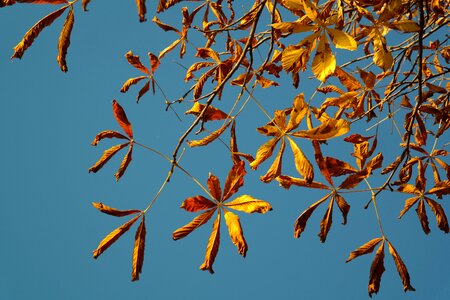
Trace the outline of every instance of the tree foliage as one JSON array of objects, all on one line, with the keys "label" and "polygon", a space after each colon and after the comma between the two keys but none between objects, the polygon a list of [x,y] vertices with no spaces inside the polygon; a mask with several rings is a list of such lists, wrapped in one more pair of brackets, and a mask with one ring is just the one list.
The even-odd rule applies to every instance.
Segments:
[{"label": "tree foliage", "polygon": [[[118,101],[113,100],[113,114],[122,131],[106,130],[97,134],[91,145],[96,146],[104,139],[119,139],[123,142],[106,150],[88,172],[97,173],[115,155],[124,148],[128,149],[115,175],[118,182],[132,161],[133,147],[138,146],[151,151],[169,162],[168,174],[157,193],[144,209],[119,210],[98,202],[92,205],[101,212],[114,217],[132,217],[106,236],[93,252],[94,259],[100,256],[139,220],[132,256],[132,280],[138,280],[143,267],[146,235],[145,217],[175,172],[185,173],[205,194],[187,197],[180,206],[188,212],[200,213],[190,222],[172,233],[174,241],[183,238],[213,218],[212,232],[208,240],[205,258],[199,269],[213,273],[213,264],[219,249],[222,215],[231,240],[240,254],[245,257],[248,247],[238,215],[231,211],[264,214],[273,209],[270,203],[248,195],[236,194],[244,185],[244,177],[249,170],[264,169],[265,174],[260,177],[261,184],[276,181],[284,188],[315,189],[318,196],[294,221],[294,238],[299,238],[318,207],[325,207],[318,235],[321,242],[325,242],[332,226],[335,205],[339,210],[345,224],[351,221],[350,205],[345,198],[349,193],[358,193],[367,198],[366,208],[373,205],[379,230],[379,237],[366,237],[367,242],[349,254],[347,261],[375,252],[369,273],[368,296],[379,291],[384,268],[385,248],[389,249],[405,291],[414,291],[406,265],[383,229],[377,202],[383,200],[382,196],[394,192],[404,194],[405,204],[399,215],[401,219],[414,206],[424,234],[430,234],[429,214],[434,217],[438,228],[446,234],[450,231],[442,199],[450,193],[450,168],[446,161],[450,123],[449,76],[450,51],[448,29],[450,21],[448,1],[378,0],[374,1],[352,0],[256,0],[252,1],[212,0],[159,0],[152,23],[164,31],[168,46],[156,54],[148,52],[148,64],[130,50],[124,57],[137,73],[130,70],[130,77],[119,90],[125,94],[140,85],[137,95],[137,102],[146,97],[149,91],[164,99],[167,108],[176,112],[179,103],[187,103],[191,108],[184,113],[193,116],[190,126],[180,134],[173,152],[168,155],[139,143],[133,135],[132,125]],[[15,47],[11,59],[21,59],[43,30],[59,18],[65,18],[57,44],[57,62],[63,73],[68,71],[67,55],[72,31],[76,30],[75,7],[80,1],[82,10],[87,11],[89,0],[78,1],[0,0],[0,7],[21,3],[50,5],[52,11],[32,26]],[[205,186],[180,164],[180,151],[186,142],[190,147],[205,147],[221,140],[229,151],[229,156],[220,159],[232,165],[223,187],[217,177],[210,173]],[[269,121],[256,128],[257,133],[267,138],[263,144],[243,152],[238,150],[239,117],[252,100]],[[164,84],[157,81],[157,70],[169,65],[164,58],[173,52],[188,65],[184,80],[190,86],[173,102],[164,95]],[[298,91],[289,108],[280,107],[270,114],[253,94],[260,89],[282,89],[289,81]],[[334,151],[332,147],[343,144],[352,145],[354,162]],[[136,4],[139,22],[147,22],[146,0],[138,0]],[[179,20],[163,21],[166,11],[179,9],[182,4]],[[376,147],[387,138],[399,142],[388,151]],[[295,167],[297,174],[287,175],[282,161]],[[302,86],[305,80],[315,92],[308,96]],[[391,123],[397,134],[389,133],[384,123]],[[286,160],[284,152],[291,152],[293,160]],[[194,47],[191,40],[201,43],[202,47]],[[371,129],[375,134],[365,135],[365,129]],[[229,135],[229,144],[223,141]]]}]

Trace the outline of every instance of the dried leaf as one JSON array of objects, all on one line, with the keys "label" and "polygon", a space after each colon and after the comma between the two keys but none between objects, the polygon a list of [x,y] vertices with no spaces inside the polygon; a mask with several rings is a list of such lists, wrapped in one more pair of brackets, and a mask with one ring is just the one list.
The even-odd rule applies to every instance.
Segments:
[{"label": "dried leaf", "polygon": [[158,57],[154,54],[150,52],[148,52],[148,54],[150,61],[151,69],[151,73],[154,74],[156,70],[159,66],[160,65],[160,61]]},{"label": "dried leaf", "polygon": [[358,171],[357,170],[347,163],[343,161],[336,159],[332,157],[325,157],[325,163],[331,177],[336,177],[348,174],[356,173]]},{"label": "dried leaf", "polygon": [[121,164],[117,172],[116,174],[115,172],[116,181],[120,181],[118,180],[122,177],[126,170],[129,164],[131,163],[132,157],[133,144],[130,144],[129,150],[123,159]]},{"label": "dried leaf", "polygon": [[380,285],[382,275],[385,270],[384,265],[384,240],[383,240],[376,253],[373,261],[371,266],[370,273],[368,288],[368,292],[370,297],[371,297],[373,293],[378,293]]},{"label": "dried leaf", "polygon": [[271,166],[268,170],[265,175],[261,176],[260,179],[261,181],[266,183],[270,182],[274,179],[281,174],[282,163],[282,159],[285,147],[285,142],[284,138],[282,138],[280,148],[276,157]]},{"label": "dried leaf", "polygon": [[128,51],[125,55],[125,57],[127,60],[129,64],[130,64],[137,69],[146,74],[150,74],[149,70],[141,63],[139,56],[133,54],[132,51]]},{"label": "dried leaf", "polygon": [[325,213],[320,225],[320,231],[318,235],[320,239],[320,240],[323,244],[326,240],[327,235],[331,227],[332,223],[332,213],[334,200],[333,196],[329,203],[329,205]]},{"label": "dried leaf", "polygon": [[260,164],[266,160],[271,156],[276,145],[280,138],[278,137],[274,137],[260,147],[257,151],[255,160],[251,163],[250,162],[250,167],[255,170],[257,169]]},{"label": "dried leaf", "polygon": [[119,92],[126,93],[132,85],[134,85],[144,79],[146,79],[149,77],[147,76],[138,76],[140,77],[131,78],[129,79],[125,82]]},{"label": "dried leaf", "polygon": [[329,198],[331,194],[328,194],[310,206],[304,211],[302,213],[297,219],[295,222],[294,227],[294,236],[295,238],[299,238],[302,232],[305,230],[306,224],[308,220],[314,211],[318,206]]},{"label": "dried leaf", "polygon": [[303,138],[307,138],[313,140],[327,140],[347,133],[350,129],[350,123],[343,119],[336,120],[330,118],[319,126],[309,130],[302,130],[292,133],[293,136]]},{"label": "dried leaf", "polygon": [[216,201],[221,201],[222,197],[222,191],[220,186],[220,182],[218,178],[212,174],[210,172],[207,182],[208,188],[212,195],[214,199],[218,200]]},{"label": "dried leaf", "polygon": [[32,44],[45,27],[49,26],[69,7],[68,5],[63,7],[49,14],[40,20],[31,28],[27,32],[24,36],[22,40],[13,48],[14,52],[10,59],[18,58],[21,59],[24,53]]},{"label": "dried leaf", "polygon": [[128,120],[125,112],[123,109],[116,100],[113,100],[113,110],[114,116],[116,120],[120,126],[128,136],[132,139],[133,137],[132,125],[131,124]]},{"label": "dried leaf", "polygon": [[207,145],[215,140],[226,130],[230,123],[228,123],[223,126],[204,138],[200,140],[196,140],[190,141],[187,142],[190,147],[194,147],[203,146]]},{"label": "dried leaf", "polygon": [[244,162],[241,161],[241,162],[234,164],[229,173],[226,180],[223,194],[222,201],[226,201],[228,199],[239,190],[239,189],[244,183],[244,177],[246,173],[244,165]]},{"label": "dried leaf", "polygon": [[147,93],[150,89],[150,81],[147,81],[145,84],[138,93],[137,100],[138,103],[140,99],[145,93]]},{"label": "dried leaf", "polygon": [[344,49],[352,51],[357,49],[357,43],[355,39],[350,35],[342,31],[330,28],[326,28],[326,30],[331,38],[333,43],[336,48]]},{"label": "dried leaf", "polygon": [[146,235],[145,221],[145,217],[143,214],[141,222],[136,232],[132,258],[132,281],[139,280],[139,276],[142,271],[143,262],[144,262],[145,241]]},{"label": "dried leaf", "polygon": [[236,210],[241,211],[248,213],[265,213],[272,210],[272,209],[271,205],[267,202],[253,198],[252,196],[246,195],[242,195],[231,201],[225,204],[224,205],[229,208]]},{"label": "dried leaf", "polygon": [[388,240],[389,251],[393,258],[398,272],[402,280],[403,285],[404,289],[405,292],[409,290],[410,291],[415,291],[415,289],[411,286],[410,281],[410,277],[407,269],[404,263],[399,255],[396,250]]},{"label": "dried leaf", "polygon": [[146,10],[145,0],[136,0],[137,10],[138,8],[139,21],[141,22],[145,22],[146,20],[145,16],[147,11]]},{"label": "dried leaf", "polygon": [[280,184],[280,186],[285,187],[283,188],[288,189],[293,185],[310,188],[323,189],[329,189],[329,187],[319,182],[314,181],[310,183],[306,182],[306,180],[285,175],[281,175],[276,178],[276,179]]},{"label": "dried leaf", "polygon": [[312,165],[310,162],[298,146],[292,139],[288,137],[288,138],[294,157],[295,166],[300,175],[305,179],[307,183],[311,183],[313,181],[314,177],[314,170]]},{"label": "dried leaf", "polygon": [[403,208],[398,217],[399,218],[401,218],[420,198],[421,197],[413,197],[406,199],[405,202],[404,208]]},{"label": "dried leaf", "polygon": [[96,250],[93,251],[93,256],[95,260],[98,257],[106,250],[125,233],[129,230],[132,225],[140,218],[139,214],[132,219],[117,228],[109,234],[101,241]]},{"label": "dried leaf", "polygon": [[67,72],[68,70],[66,62],[66,59],[67,51],[70,45],[70,36],[73,28],[74,22],[73,6],[70,6],[70,9],[63,26],[60,35],[58,42],[58,53],[57,60],[60,67],[63,72]]},{"label": "dried leaf", "polygon": [[172,236],[174,241],[183,238],[192,232],[199,227],[207,223],[212,216],[216,210],[217,209],[211,209],[202,213],[196,217],[189,223],[173,232]]},{"label": "dried leaf", "polygon": [[[216,108],[210,105],[206,109],[206,110],[203,115],[203,119],[201,119],[205,122],[210,121],[227,119],[230,116],[219,109]],[[197,116],[197,117],[202,113],[206,106],[198,102],[195,102],[191,109],[185,112],[185,114],[191,114]]]},{"label": "dried leaf", "polygon": [[155,15],[152,20],[155,24],[165,31],[174,31],[180,35],[181,37],[181,32],[177,29],[169,25],[162,22],[161,22]]},{"label": "dried leaf", "polygon": [[208,270],[212,275],[214,272],[212,268],[212,267],[219,249],[220,239],[220,219],[221,221],[220,210],[213,225],[213,229],[209,239],[208,244],[206,250],[205,259],[203,263],[200,267],[201,270]]},{"label": "dried leaf", "polygon": [[82,9],[83,11],[87,11],[87,6],[90,2],[92,0],[82,0]]},{"label": "dried leaf", "polygon": [[318,141],[313,140],[312,142],[314,149],[314,153],[316,162],[320,169],[321,173],[325,178],[329,184],[333,186],[333,183],[331,175],[329,171],[325,160],[321,151],[320,145]]},{"label": "dried leaf", "polygon": [[93,146],[97,146],[98,142],[106,138],[114,138],[125,139],[129,140],[129,138],[120,133],[116,131],[105,130],[96,135],[96,136],[91,144]]},{"label": "dried leaf", "polygon": [[350,206],[341,195],[337,194],[335,196],[335,200],[342,214],[343,220],[342,224],[345,225],[347,222],[347,216],[349,212],[350,208]]},{"label": "dried leaf", "polygon": [[217,206],[215,203],[208,199],[200,195],[199,195],[185,199],[180,207],[190,212],[195,212],[215,207]]},{"label": "dried leaf", "polygon": [[333,74],[335,70],[336,66],[336,57],[332,54],[331,49],[326,36],[324,32],[320,39],[319,44],[317,48],[315,56],[312,63],[312,70],[317,79],[323,82],[327,79],[327,77]]},{"label": "dried leaf", "polygon": [[127,215],[139,213],[142,211],[140,210],[119,210],[108,206],[100,202],[92,202],[92,205],[97,209],[103,213],[114,216],[119,217],[127,216]]},{"label": "dried leaf", "polygon": [[99,170],[119,151],[125,147],[129,145],[129,141],[128,143],[120,144],[112,147],[107,150],[105,150],[102,156],[88,171],[89,173],[92,172],[96,173]]},{"label": "dried leaf", "polygon": [[373,239],[361,246],[357,249],[351,252],[349,256],[346,261],[346,263],[362,255],[368,254],[372,252],[377,244],[383,240],[383,238],[377,238]]},{"label": "dried leaf", "polygon": [[305,116],[308,110],[308,105],[305,103],[304,98],[304,94],[302,93],[297,95],[294,99],[293,105],[290,114],[290,119],[288,124],[286,128],[286,132],[296,129],[299,125],[301,121]]},{"label": "dried leaf", "polygon": [[444,210],[440,204],[433,200],[427,197],[425,197],[425,199],[427,203],[435,215],[436,217],[437,224],[440,229],[446,233],[449,233],[449,224]]},{"label": "dried leaf", "polygon": [[240,255],[241,254],[244,258],[246,254],[248,247],[244,237],[242,229],[239,218],[237,215],[229,211],[225,210],[224,211],[224,215],[227,227],[228,227],[229,234],[231,239],[233,243],[237,248]]}]

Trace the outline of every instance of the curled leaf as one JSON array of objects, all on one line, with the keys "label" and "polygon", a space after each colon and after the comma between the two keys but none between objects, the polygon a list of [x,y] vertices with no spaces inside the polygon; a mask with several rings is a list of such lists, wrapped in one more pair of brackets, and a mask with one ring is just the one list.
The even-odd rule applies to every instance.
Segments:
[{"label": "curled leaf", "polygon": [[203,263],[200,267],[201,270],[208,270],[212,275],[214,272],[212,267],[219,249],[220,241],[220,223],[221,217],[219,212],[213,225],[213,229],[209,239],[208,244],[206,249],[205,258]]},{"label": "curled leaf", "polygon": [[118,170],[115,174],[116,180],[117,182],[122,177],[130,163],[131,163],[132,157],[133,144],[131,142],[129,149],[127,153],[123,159],[121,164]]},{"label": "curled leaf", "polygon": [[229,208],[236,210],[241,211],[248,213],[265,213],[272,210],[272,209],[271,205],[267,202],[253,198],[252,196],[246,195],[242,195],[231,201],[225,204],[224,205]]},{"label": "curled leaf", "polygon": [[410,281],[410,277],[407,269],[404,263],[394,247],[393,248],[392,244],[388,241],[389,251],[393,258],[398,272],[402,280],[403,285],[404,289],[405,292],[409,290],[410,291],[415,291],[415,289],[411,286]]},{"label": "curled leaf", "polygon": [[145,241],[146,235],[145,220],[145,216],[142,216],[141,222],[136,232],[132,258],[132,281],[139,280],[139,276],[142,271],[142,268],[144,260]]},{"label": "curled leaf", "polygon": [[369,296],[371,297],[373,293],[378,293],[380,286],[381,279],[382,275],[385,270],[384,265],[384,240],[383,240],[376,253],[373,261],[371,266],[369,279],[368,290]]},{"label": "curled leaf", "polygon": [[119,151],[125,147],[129,145],[129,141],[128,143],[121,144],[114,146],[107,150],[105,150],[102,156],[88,171],[89,173],[92,172],[96,173],[99,170]]},{"label": "curled leaf", "polygon": [[120,133],[116,131],[105,130],[96,135],[96,136],[91,144],[93,146],[97,146],[98,142],[106,138],[114,138],[125,139],[129,140],[129,138]]},{"label": "curled leaf", "polygon": [[192,232],[199,227],[203,225],[208,222],[216,210],[217,209],[211,209],[202,213],[196,217],[189,223],[182,227],[174,231],[172,235],[173,240],[177,240],[183,238]]},{"label": "curled leaf", "polygon": [[67,16],[64,24],[62,28],[58,42],[58,53],[57,60],[60,67],[63,72],[67,72],[68,70],[66,60],[67,51],[70,45],[70,37],[73,27],[74,23],[74,19],[73,6],[71,6],[69,12]]},{"label": "curled leaf", "polygon": [[351,252],[349,256],[346,261],[346,263],[362,255],[368,254],[372,252],[378,243],[379,243],[384,239],[380,237],[381,238],[376,238],[369,241],[361,246],[357,249]]},{"label": "curled leaf", "polygon": [[116,100],[113,100],[113,110],[114,116],[119,125],[130,138],[133,138],[133,134],[132,127],[131,123],[128,120],[125,112],[123,109]]},{"label": "curled leaf", "polygon": [[127,215],[139,213],[142,211],[140,210],[119,210],[108,206],[100,202],[92,202],[92,205],[97,209],[103,213],[114,216],[118,217],[122,217]]},{"label": "curled leaf", "polygon": [[306,224],[308,220],[316,208],[330,197],[330,194],[328,194],[310,206],[304,211],[302,213],[297,219],[295,222],[294,227],[294,236],[295,238],[299,238],[302,232],[305,230]]},{"label": "curled leaf", "polygon": [[246,254],[248,247],[244,237],[242,229],[239,218],[237,215],[229,211],[225,210],[224,211],[224,215],[227,227],[228,227],[229,234],[231,239],[233,243],[237,248],[240,255],[241,254],[244,258]]}]

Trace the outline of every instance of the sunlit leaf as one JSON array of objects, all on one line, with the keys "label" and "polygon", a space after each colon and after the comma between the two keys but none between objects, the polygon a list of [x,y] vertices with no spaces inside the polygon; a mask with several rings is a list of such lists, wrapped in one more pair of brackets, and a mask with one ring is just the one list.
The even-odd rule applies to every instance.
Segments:
[{"label": "sunlit leaf", "polygon": [[285,147],[285,140],[281,138],[281,143],[280,148],[276,157],[272,164],[268,170],[265,175],[261,176],[260,179],[261,181],[266,183],[270,182],[274,179],[281,174],[282,163],[282,159]]},{"label": "sunlit leaf", "polygon": [[310,130],[302,130],[292,133],[293,136],[303,138],[307,138],[313,140],[325,140],[339,136],[347,133],[350,129],[350,124],[347,120],[341,119],[338,120],[334,119],[329,119],[329,120],[314,128]]},{"label": "sunlit leaf", "polygon": [[116,131],[106,130],[97,134],[92,143],[90,144],[93,146],[97,146],[98,142],[106,138],[114,138],[125,139],[129,140],[129,138],[118,132]]},{"label": "sunlit leaf", "polygon": [[307,183],[311,183],[313,181],[314,177],[314,170],[312,165],[310,162],[298,146],[292,139],[288,137],[289,142],[294,156],[294,160],[295,166],[300,175],[305,179]]},{"label": "sunlit leaf", "polygon": [[144,73],[149,74],[150,74],[149,70],[141,63],[139,56],[133,54],[132,51],[130,51],[125,54],[125,58],[126,58],[129,64],[130,64],[137,69]]},{"label": "sunlit leaf", "polygon": [[146,10],[145,0],[136,0],[137,10],[138,8],[139,21],[141,22],[145,22],[146,20],[145,16],[147,11]]},{"label": "sunlit leaf", "polygon": [[203,263],[200,267],[201,270],[208,270],[212,275],[214,272],[212,267],[219,249],[220,239],[220,219],[221,221],[220,210],[213,225],[212,233],[211,233],[207,246],[205,255],[205,259]]},{"label": "sunlit leaf", "polygon": [[119,210],[108,206],[100,202],[92,202],[92,205],[97,209],[103,213],[114,216],[119,217],[127,216],[127,215],[139,213],[142,211],[140,210]]},{"label": "sunlit leaf", "polygon": [[260,147],[257,151],[255,160],[251,163],[250,162],[250,167],[255,170],[257,169],[260,164],[266,160],[271,156],[276,145],[279,140],[279,137],[274,137]]},{"label": "sunlit leaf", "polygon": [[126,93],[132,85],[134,85],[144,79],[148,79],[148,76],[138,76],[140,77],[131,78],[129,79],[125,82],[119,92]]},{"label": "sunlit leaf", "polygon": [[283,188],[288,189],[293,185],[303,187],[321,189],[329,189],[329,187],[319,182],[314,181],[310,183],[309,183],[304,179],[297,178],[285,175],[281,175],[276,178],[276,179],[280,184],[280,186],[285,187]]},{"label": "sunlit leaf", "polygon": [[212,216],[216,210],[217,209],[211,209],[202,213],[196,217],[189,223],[173,232],[172,236],[173,240],[177,240],[183,238],[192,232],[199,227],[207,223]]},{"label": "sunlit leaf", "polygon": [[191,147],[205,146],[217,139],[228,127],[230,123],[228,123],[216,130],[209,135],[203,138],[204,139],[197,140],[187,141],[188,145]]},{"label": "sunlit leaf", "polygon": [[136,232],[132,258],[132,281],[139,280],[139,276],[142,271],[143,261],[144,263],[145,241],[146,235],[145,220],[145,216],[143,215],[139,226]]},{"label": "sunlit leaf", "polygon": [[347,262],[348,262],[362,255],[368,254],[372,252],[378,243],[379,243],[384,239],[382,238],[376,238],[369,241],[355,250],[351,252],[349,256],[346,261]]},{"label": "sunlit leaf", "polygon": [[437,224],[440,229],[446,233],[449,233],[449,224],[444,210],[440,204],[433,200],[427,197],[425,197],[425,199],[427,203],[435,215],[436,217]]},{"label": "sunlit leaf", "polygon": [[267,202],[253,198],[252,196],[246,195],[242,195],[231,201],[225,204],[224,205],[229,208],[236,210],[241,211],[248,213],[265,213],[271,210],[273,210],[272,209],[271,205]]},{"label": "sunlit leaf", "polygon": [[416,202],[421,198],[419,197],[412,197],[405,200],[405,202],[404,207],[400,213],[398,217],[399,218],[401,218]]},{"label": "sunlit leaf", "polygon": [[130,138],[133,138],[133,134],[132,127],[131,123],[128,120],[125,112],[123,109],[116,100],[113,100],[113,110],[114,116],[119,125]]},{"label": "sunlit leaf", "polygon": [[210,200],[200,195],[197,195],[197,196],[186,198],[180,207],[190,212],[196,212],[200,210],[205,210],[211,208],[216,207],[216,204]]},{"label": "sunlit leaf", "polygon": [[217,201],[221,201],[222,197],[222,191],[220,186],[220,182],[218,178],[214,175],[210,173],[207,182],[208,188],[211,193],[211,194]]},{"label": "sunlit leaf", "polygon": [[243,186],[244,182],[244,176],[246,173],[244,166],[244,162],[241,161],[241,162],[234,164],[229,173],[226,180],[223,193],[222,201],[226,201],[228,199],[239,190],[240,187]]},{"label": "sunlit leaf", "polygon": [[125,144],[120,144],[112,147],[107,150],[105,150],[102,156],[88,171],[89,173],[92,172],[96,173],[99,170],[119,151],[125,147],[129,145],[129,143],[123,143]]},{"label": "sunlit leaf", "polygon": [[336,66],[336,57],[332,54],[330,46],[328,42],[325,34],[323,34],[320,39],[319,44],[317,48],[315,56],[312,63],[312,70],[317,79],[323,82],[327,79],[327,77],[334,73]]},{"label": "sunlit leaf", "polygon": [[[206,109],[206,110],[203,115],[203,119],[205,122],[209,121],[218,120],[222,120],[228,118],[228,115],[219,109],[216,108],[210,105]],[[192,114],[196,116],[198,116],[202,113],[206,106],[206,105],[202,104],[198,102],[195,102],[191,109],[190,109],[184,113],[187,114]]]},{"label": "sunlit leaf", "polygon": [[308,220],[314,211],[318,206],[329,198],[331,194],[327,194],[327,195],[310,206],[304,211],[302,213],[297,219],[295,222],[294,227],[294,236],[295,238],[299,238],[302,232],[305,230],[306,224]]},{"label": "sunlit leaf", "polygon": [[344,175],[349,174],[355,173],[358,171],[352,167],[352,166],[345,162],[332,157],[325,157],[325,162],[328,170],[331,176],[335,177]]},{"label": "sunlit leaf", "polygon": [[336,48],[344,49],[353,51],[357,49],[357,43],[354,38],[350,35],[342,31],[330,28],[326,28],[327,31],[332,40],[333,43]]},{"label": "sunlit leaf", "polygon": [[123,159],[121,164],[117,172],[116,174],[115,172],[116,181],[120,181],[119,180],[123,175],[131,162],[132,158],[132,156],[133,144],[130,144],[129,150]]},{"label": "sunlit leaf", "polygon": [[64,24],[61,31],[60,36],[58,40],[58,53],[57,60],[60,67],[63,72],[67,72],[68,70],[66,62],[66,59],[67,51],[70,45],[70,37],[74,23],[74,19],[73,6],[71,6],[69,12],[67,16]]},{"label": "sunlit leaf", "polygon": [[241,254],[245,258],[246,254],[248,247],[244,237],[242,229],[239,218],[237,215],[229,211],[225,210],[224,211],[224,215],[227,227],[228,227],[229,234],[231,239],[233,243],[237,248],[240,255]]},{"label": "sunlit leaf", "polygon": [[350,208],[350,206],[341,195],[337,194],[335,196],[335,200],[342,214],[343,220],[342,224],[345,225],[347,222],[347,216],[349,212]]}]

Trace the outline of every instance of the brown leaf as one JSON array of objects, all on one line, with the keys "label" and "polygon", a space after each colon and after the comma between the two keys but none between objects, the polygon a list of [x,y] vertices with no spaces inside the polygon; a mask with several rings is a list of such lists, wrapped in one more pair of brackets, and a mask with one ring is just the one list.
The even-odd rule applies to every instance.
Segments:
[{"label": "brown leaf", "polygon": [[241,161],[240,163],[234,164],[229,173],[226,180],[223,193],[222,202],[226,201],[228,199],[239,190],[240,187],[243,186],[244,182],[244,177],[246,173],[244,165],[244,162]]},{"label": "brown leaf", "polygon": [[345,162],[334,158],[332,157],[325,157],[325,163],[329,172],[330,176],[335,177],[358,172],[352,166]]},{"label": "brown leaf", "polygon": [[172,236],[174,241],[183,238],[192,232],[199,227],[207,223],[212,216],[216,210],[217,209],[211,209],[202,213],[196,217],[189,223],[173,232]]},{"label": "brown leaf", "polygon": [[288,137],[288,138],[294,157],[295,166],[300,175],[305,179],[307,183],[311,183],[313,181],[314,177],[314,170],[312,165],[310,162],[298,146],[292,139]]},{"label": "brown leaf", "polygon": [[449,233],[449,224],[444,210],[440,204],[433,200],[427,197],[424,198],[427,202],[427,203],[435,215],[436,216],[437,224],[440,229],[446,233]]},{"label": "brown leaf", "polygon": [[121,217],[132,214],[139,213],[142,211],[138,210],[119,210],[108,206],[100,202],[92,202],[92,205],[97,209],[103,213],[114,216],[119,217]]},{"label": "brown leaf", "polygon": [[325,213],[320,225],[320,231],[318,235],[320,239],[320,240],[323,244],[326,240],[327,235],[331,227],[332,223],[332,214],[334,199],[333,200],[333,196],[329,203],[329,205]]},{"label": "brown leaf", "polygon": [[[230,116],[219,109],[216,108],[210,105],[205,109],[207,110],[203,113],[202,120],[205,122],[210,121],[227,119]],[[206,106],[198,102],[195,102],[191,109],[185,112],[185,114],[191,114],[197,116],[197,117],[202,113]]]},{"label": "brown leaf", "polygon": [[125,147],[129,145],[129,141],[128,143],[120,144],[112,147],[107,150],[105,150],[102,156],[88,171],[89,173],[92,172],[96,173],[99,170],[119,151]]},{"label": "brown leaf", "polygon": [[389,251],[393,258],[398,272],[402,280],[403,285],[404,289],[405,292],[409,290],[410,291],[415,291],[415,289],[411,286],[410,281],[410,277],[407,269],[404,263],[399,255],[396,250],[388,240]]},{"label": "brown leaf", "polygon": [[132,125],[131,124],[128,120],[125,112],[123,109],[116,100],[113,100],[113,110],[114,116],[116,120],[120,126],[128,136],[132,139],[133,137]]},{"label": "brown leaf", "polygon": [[316,162],[321,172],[321,173],[325,178],[329,184],[333,186],[333,183],[331,175],[329,171],[325,160],[321,151],[320,145],[318,141],[313,140],[312,142],[314,149],[314,153]]},{"label": "brown leaf", "polygon": [[370,175],[367,170],[368,169],[364,169],[364,170],[350,175],[340,184],[339,189],[352,189],[355,187],[362,181]]},{"label": "brown leaf", "polygon": [[129,150],[123,159],[121,164],[117,172],[116,174],[115,172],[116,181],[120,181],[118,180],[122,177],[126,170],[129,164],[131,163],[132,157],[133,144],[130,144]]},{"label": "brown leaf", "polygon": [[177,29],[169,25],[162,22],[155,16],[154,16],[152,20],[155,24],[165,31],[174,31],[178,33],[181,37],[181,32]]},{"label": "brown leaf", "polygon": [[96,250],[93,251],[93,256],[95,260],[98,257],[106,250],[125,233],[129,230],[132,225],[139,219],[140,215],[137,215],[132,219],[117,228],[109,234],[101,241]]},{"label": "brown leaf", "polygon": [[187,141],[187,142],[190,147],[194,147],[203,146],[207,145],[215,140],[226,130],[230,123],[229,121],[228,123],[223,126],[215,131],[213,132],[209,135],[200,140]]},{"label": "brown leaf", "polygon": [[149,74],[150,74],[149,70],[141,63],[139,56],[135,55],[134,55],[132,51],[128,51],[125,55],[125,57],[127,60],[129,64],[130,64],[137,69],[144,73]]},{"label": "brown leaf", "polygon": [[203,263],[200,267],[201,270],[208,270],[212,275],[214,272],[212,267],[219,249],[220,239],[220,219],[221,221],[220,210],[213,225],[213,229],[208,242],[206,250],[204,262]]},{"label": "brown leaf", "polygon": [[360,89],[362,87],[358,80],[350,74],[346,72],[338,66],[337,65],[335,70],[334,75],[337,76],[341,84],[345,86],[348,90],[348,91],[352,91]]},{"label": "brown leaf", "polygon": [[58,53],[57,60],[60,67],[63,72],[67,72],[68,70],[66,62],[66,59],[67,51],[70,45],[70,37],[73,27],[74,21],[73,6],[70,6],[70,9],[63,26],[60,35],[58,42]]},{"label": "brown leaf", "polygon": [[281,175],[276,178],[276,179],[280,184],[280,186],[285,187],[283,188],[288,189],[293,185],[310,188],[323,189],[329,189],[329,187],[319,182],[314,181],[310,183],[306,182],[306,180],[285,175]]},{"label": "brown leaf", "polygon": [[369,241],[355,250],[351,252],[349,256],[346,261],[346,263],[362,255],[368,254],[372,252],[377,244],[384,239],[382,238],[376,238]]},{"label": "brown leaf", "polygon": [[92,0],[82,0],[82,9],[83,11],[87,11],[87,6],[90,2]]},{"label": "brown leaf", "polygon": [[435,194],[438,198],[441,197],[443,196],[441,195],[446,195],[450,194],[450,180],[442,180],[444,181],[437,182],[435,186],[429,190],[428,189],[427,194]]},{"label": "brown leaf", "polygon": [[229,208],[236,210],[241,211],[248,213],[265,213],[272,210],[272,209],[271,205],[267,202],[253,198],[252,196],[246,195],[242,195],[231,201],[225,204],[224,205]]},{"label": "brown leaf", "polygon": [[246,251],[247,253],[248,247],[246,241],[244,237],[242,228],[240,222],[239,217],[235,214],[231,212],[224,209],[224,215],[227,227],[228,227],[229,234],[231,239],[233,243],[237,248],[240,255],[241,254],[244,258],[246,255]]},{"label": "brown leaf", "polygon": [[299,238],[302,232],[305,230],[306,224],[308,220],[314,211],[321,203],[325,201],[329,198],[331,194],[328,194],[310,206],[304,211],[302,213],[297,219],[295,222],[294,227],[294,236],[295,238]]},{"label": "brown leaf", "polygon": [[402,218],[402,217],[420,198],[421,197],[413,197],[405,200],[405,204],[404,207],[400,213],[398,217],[398,218]]},{"label": "brown leaf", "polygon": [[24,53],[32,44],[45,27],[49,26],[69,7],[68,5],[63,7],[49,14],[40,20],[31,28],[27,32],[24,36],[22,40],[13,48],[14,52],[10,59],[18,58],[21,59]]},{"label": "brown leaf", "polygon": [[211,193],[211,194],[215,200],[220,201],[221,201],[222,197],[222,191],[220,186],[220,182],[218,178],[212,174],[210,172],[207,182],[208,188]]},{"label": "brown leaf", "polygon": [[282,163],[282,159],[285,147],[285,140],[286,139],[282,138],[280,148],[276,157],[272,164],[268,170],[265,175],[261,176],[260,179],[261,181],[266,183],[270,182],[274,179],[281,174]]},{"label": "brown leaf", "polygon": [[150,61],[151,69],[151,73],[154,74],[156,70],[159,66],[160,65],[160,61],[158,57],[154,54],[150,52],[148,52],[148,54]]},{"label": "brown leaf", "polygon": [[185,199],[180,207],[190,212],[196,212],[202,210],[204,210],[218,206],[215,203],[208,199],[200,195],[199,195]]},{"label": "brown leaf", "polygon": [[125,93],[128,91],[131,86],[136,84],[142,80],[148,78],[148,76],[138,76],[140,77],[131,78],[129,79],[125,82],[120,90],[120,92]]},{"label": "brown leaf", "polygon": [[381,279],[382,275],[385,270],[384,265],[384,240],[383,240],[376,253],[373,261],[371,266],[370,273],[368,288],[368,292],[370,297],[371,297],[373,293],[378,293],[380,286]]},{"label": "brown leaf", "polygon": [[92,143],[90,144],[93,146],[97,146],[98,142],[106,138],[114,138],[125,139],[129,140],[129,138],[120,133],[116,131],[105,130],[97,134]]},{"label": "brown leaf", "polygon": [[145,84],[138,93],[137,100],[135,101],[139,102],[140,98],[146,93],[150,90],[150,81],[147,81]]},{"label": "brown leaf", "polygon": [[136,232],[132,258],[132,281],[139,280],[139,276],[142,271],[143,262],[144,262],[145,241],[146,235],[145,220],[145,216],[143,215],[139,226]]},{"label": "brown leaf", "polygon": [[136,0],[137,10],[138,8],[139,21],[141,22],[145,22],[146,20],[145,16],[147,11],[146,10],[145,0]]},{"label": "brown leaf", "polygon": [[426,235],[430,233],[430,231],[428,219],[426,212],[424,203],[423,199],[420,199],[419,203],[416,209],[417,214],[419,218],[422,228]]},{"label": "brown leaf", "polygon": [[341,195],[337,194],[335,196],[335,200],[342,214],[343,220],[342,224],[345,225],[347,222],[347,216],[349,212],[350,208],[350,206]]}]

